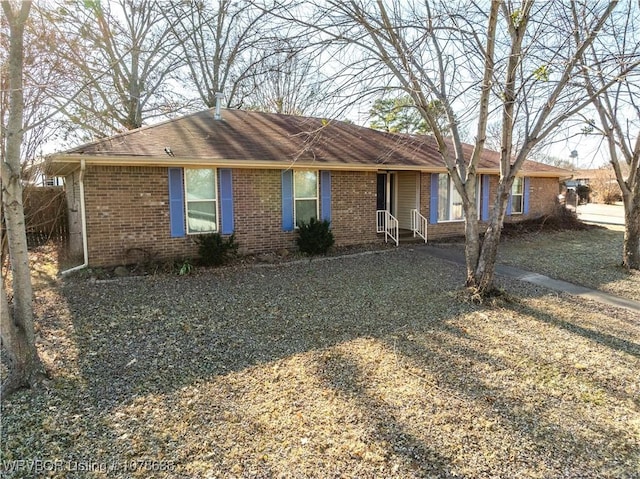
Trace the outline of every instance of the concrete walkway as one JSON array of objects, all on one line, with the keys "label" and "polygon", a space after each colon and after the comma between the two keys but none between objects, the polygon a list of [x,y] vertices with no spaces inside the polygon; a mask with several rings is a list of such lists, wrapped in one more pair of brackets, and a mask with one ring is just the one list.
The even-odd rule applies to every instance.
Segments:
[{"label": "concrete walkway", "polygon": [[[553,278],[540,274],[505,265],[496,264],[496,273],[499,275],[527,282],[544,287],[551,290],[562,292],[581,297],[619,308],[625,308],[632,311],[640,313],[640,302],[615,296],[607,293]],[[464,253],[455,248],[447,247],[439,247],[428,245],[415,247],[416,250],[447,261],[463,265],[465,264]]]}]

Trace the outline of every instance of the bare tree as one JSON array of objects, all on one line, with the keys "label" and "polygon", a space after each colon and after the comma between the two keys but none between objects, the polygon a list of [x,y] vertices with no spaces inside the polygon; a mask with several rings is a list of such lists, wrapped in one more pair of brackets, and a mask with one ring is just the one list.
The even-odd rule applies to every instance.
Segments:
[{"label": "bare tree", "polygon": [[4,18],[9,28],[8,73],[9,98],[6,127],[3,122],[3,142],[1,169],[2,177],[2,211],[4,216],[11,269],[12,300],[10,304],[4,277],[0,284],[0,333],[2,345],[6,352],[10,363],[10,375],[2,385],[2,394],[10,392],[22,387],[33,385],[43,374],[42,366],[35,345],[33,298],[25,225],[21,178],[21,150],[24,133],[23,127],[24,111],[23,77],[24,49],[24,32],[31,8],[31,2],[16,2],[17,6],[6,0],[1,2]]},{"label": "bare tree", "polygon": [[[32,9],[25,24],[24,37],[23,86],[24,107],[23,114],[23,123],[31,126],[24,129],[24,133],[21,150],[23,172],[26,177],[33,174],[37,169],[36,161],[42,157],[42,145],[57,136],[56,125],[57,127],[56,109],[51,99],[51,95],[54,90],[59,91],[59,86],[71,82],[67,66],[55,53],[54,46],[61,41],[56,32],[47,21],[38,15],[37,9]],[[10,36],[7,25],[3,21],[0,42],[0,120],[3,125],[7,124],[10,96],[8,58]],[[4,149],[4,133],[0,139],[0,146]]]},{"label": "bare tree", "polygon": [[306,51],[304,47],[296,46],[296,40],[281,39],[278,43],[283,46],[278,47],[266,58],[261,62],[259,71],[242,87],[248,92],[243,101],[245,107],[254,110],[292,115],[325,116],[332,105],[329,89],[329,79],[324,77],[320,72],[320,68],[312,52]]},{"label": "bare tree", "polygon": [[210,108],[215,105],[217,92],[224,92],[229,106],[236,107],[241,105],[245,94],[251,85],[251,77],[255,75],[264,59],[268,58],[273,47],[273,30],[267,19],[267,12],[256,8],[249,2],[237,2],[230,0],[218,0],[211,2],[196,1],[180,2],[168,2],[163,5],[163,11],[173,34],[174,42],[178,45],[185,63],[187,83],[196,90],[201,103]]},{"label": "bare tree", "polygon": [[[453,184],[462,197],[465,220],[467,285],[482,297],[493,290],[496,257],[510,192],[515,177],[531,152],[567,118],[589,105],[582,89],[572,82],[579,74],[579,63],[618,1],[605,4],[582,3],[583,21],[577,25],[570,21],[569,7],[577,8],[577,2],[509,2],[494,0],[490,3],[433,1],[409,2],[374,0],[353,0],[346,2],[329,0],[317,4],[312,18],[304,17],[304,9],[292,9],[291,22],[300,17],[306,27],[317,32],[318,43],[340,47],[348,60],[353,80],[365,78],[389,88],[394,87],[411,96],[432,132]],[[492,201],[488,226],[484,235],[480,235],[476,198],[476,167],[485,147],[487,126],[491,121],[500,125],[500,177]],[[475,125],[474,149],[470,157],[463,156],[461,127],[464,122]],[[428,106],[436,100],[442,103],[448,118],[449,140]],[[569,35],[575,28],[579,29],[580,36]]]},{"label": "bare tree", "polygon": [[589,185],[591,197],[595,197],[597,201],[606,204],[612,204],[617,201],[620,201],[622,197],[621,190],[617,181],[615,171],[609,162],[602,167],[594,170],[593,175],[589,180],[588,187]]},{"label": "bare tree", "polygon": [[[605,30],[607,35],[597,41],[583,55],[583,72],[586,89],[594,103],[598,121],[591,121],[584,132],[601,134],[605,139],[609,154],[611,165],[622,194],[625,213],[625,231],[623,247],[623,265],[627,268],[640,269],[640,72],[635,68],[630,68],[638,63],[640,56],[640,5],[628,1],[626,8],[610,19]],[[583,22],[582,12],[574,11],[575,23]],[[614,87],[604,88],[614,79]],[[590,66],[597,65],[597,69]]]},{"label": "bare tree", "polygon": [[80,89],[78,85],[89,85],[68,103],[68,95],[63,92],[58,96],[58,103],[75,128],[80,127],[91,137],[104,137],[119,131],[137,128],[147,121],[176,114],[189,106],[188,99],[183,95],[184,89],[179,83],[173,82],[184,59],[177,53],[178,46],[172,33],[172,27],[164,16],[161,6],[163,2],[156,0],[120,0],[109,2],[71,0],[58,3],[48,10],[44,5],[42,10],[52,24],[57,26],[61,35],[66,40],[58,45],[57,52],[72,67],[77,79],[76,90]]}]

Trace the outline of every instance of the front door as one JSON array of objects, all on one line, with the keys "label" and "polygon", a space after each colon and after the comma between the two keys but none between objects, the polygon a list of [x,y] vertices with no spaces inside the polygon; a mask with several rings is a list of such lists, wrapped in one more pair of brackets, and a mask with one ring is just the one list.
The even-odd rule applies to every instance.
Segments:
[{"label": "front door", "polygon": [[398,172],[396,182],[397,186],[396,201],[396,216],[398,220],[400,229],[410,230],[412,227],[412,209],[419,209],[419,189],[418,174],[415,172]]},{"label": "front door", "polygon": [[395,215],[395,188],[396,174],[394,173],[386,172],[377,174],[377,210],[384,210],[389,211],[390,214]]}]

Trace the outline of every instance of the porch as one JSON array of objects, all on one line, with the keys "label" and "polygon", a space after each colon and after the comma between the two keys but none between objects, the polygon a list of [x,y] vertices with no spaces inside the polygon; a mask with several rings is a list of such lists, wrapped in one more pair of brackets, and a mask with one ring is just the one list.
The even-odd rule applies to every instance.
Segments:
[{"label": "porch", "polygon": [[384,236],[385,242],[391,241],[398,245],[401,238],[406,239],[412,238],[415,240],[427,242],[427,218],[420,213],[420,173],[416,172],[392,171],[377,172],[377,185],[376,230],[379,235]]}]

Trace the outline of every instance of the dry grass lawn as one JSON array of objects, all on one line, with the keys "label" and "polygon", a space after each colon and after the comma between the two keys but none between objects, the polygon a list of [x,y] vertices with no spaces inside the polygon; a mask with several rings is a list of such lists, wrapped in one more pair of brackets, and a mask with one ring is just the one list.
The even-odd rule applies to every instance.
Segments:
[{"label": "dry grass lawn", "polygon": [[640,301],[640,271],[629,272],[622,267],[622,249],[624,232],[622,227],[611,226],[607,228],[600,228],[582,231],[566,231],[537,233],[506,240],[500,247],[499,261],[524,268],[556,278],[590,287],[633,300]]},{"label": "dry grass lawn", "polygon": [[38,348],[53,376],[46,388],[19,393],[3,401],[1,458],[6,477],[34,477],[26,468],[37,460],[48,461],[51,477],[254,478],[425,478],[639,478],[640,471],[640,318],[635,314],[517,283],[505,285],[514,299],[480,307],[462,300],[458,290],[465,276],[459,267],[434,259],[417,250],[402,249],[364,256],[266,268],[240,267],[198,272],[189,276],[159,276],[98,283],[80,279],[37,290]]}]

